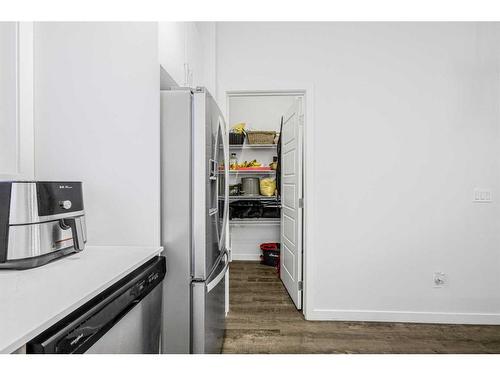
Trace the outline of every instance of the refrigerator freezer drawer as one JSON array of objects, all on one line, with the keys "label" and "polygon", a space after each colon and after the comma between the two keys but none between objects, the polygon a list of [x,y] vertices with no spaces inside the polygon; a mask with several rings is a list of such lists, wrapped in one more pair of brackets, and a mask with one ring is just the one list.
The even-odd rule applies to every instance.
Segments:
[{"label": "refrigerator freezer drawer", "polygon": [[192,322],[192,345],[191,352],[195,354],[216,354],[221,353],[225,327],[225,282],[229,264],[226,252],[221,258],[218,265],[207,281],[203,282],[192,282],[192,309],[193,313]]}]

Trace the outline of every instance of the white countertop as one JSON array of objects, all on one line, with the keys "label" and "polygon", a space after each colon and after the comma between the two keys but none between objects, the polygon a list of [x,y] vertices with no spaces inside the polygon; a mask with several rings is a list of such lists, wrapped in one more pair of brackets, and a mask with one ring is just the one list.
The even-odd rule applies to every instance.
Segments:
[{"label": "white countertop", "polygon": [[10,353],[16,350],[43,331],[117,281],[124,276],[161,252],[162,247],[92,246],[87,246],[84,251],[66,257],[37,268],[19,271],[13,270],[0,270],[0,353]]}]

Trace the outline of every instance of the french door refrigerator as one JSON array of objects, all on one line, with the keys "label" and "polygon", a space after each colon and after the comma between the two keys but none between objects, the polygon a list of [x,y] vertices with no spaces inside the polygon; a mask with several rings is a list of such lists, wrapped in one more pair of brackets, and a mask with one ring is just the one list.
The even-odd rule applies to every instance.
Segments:
[{"label": "french door refrigerator", "polygon": [[220,353],[225,327],[225,294],[229,257],[226,249],[228,212],[228,202],[229,158],[227,129],[222,113],[210,93],[205,88],[189,89],[161,90],[161,139],[162,241],[167,261],[167,273],[164,282],[164,291],[162,321],[162,353]]}]

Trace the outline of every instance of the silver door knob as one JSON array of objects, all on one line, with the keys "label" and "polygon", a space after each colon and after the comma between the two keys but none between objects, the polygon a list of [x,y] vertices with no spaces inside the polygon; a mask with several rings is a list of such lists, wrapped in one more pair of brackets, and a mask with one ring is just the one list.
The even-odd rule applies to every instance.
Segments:
[{"label": "silver door knob", "polygon": [[60,202],[60,207],[64,209],[70,209],[72,206],[72,202],[69,200],[65,200]]}]

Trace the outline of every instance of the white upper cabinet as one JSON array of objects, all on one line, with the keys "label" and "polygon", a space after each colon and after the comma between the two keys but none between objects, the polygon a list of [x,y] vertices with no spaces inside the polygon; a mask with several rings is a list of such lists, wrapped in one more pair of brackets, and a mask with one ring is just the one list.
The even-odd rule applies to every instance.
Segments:
[{"label": "white upper cabinet", "polygon": [[203,78],[202,76],[203,72],[202,67],[204,63],[203,46],[200,34],[195,23],[194,22],[186,23],[186,63],[185,67],[186,71],[186,82],[188,86],[203,86]]},{"label": "white upper cabinet", "polygon": [[186,58],[186,23],[182,22],[159,22],[158,26],[159,38],[158,36],[159,46],[159,59],[162,66],[176,82],[179,86],[186,86],[186,80],[185,68]]},{"label": "white upper cabinet", "polygon": [[34,173],[34,161],[33,156],[34,150],[33,133],[33,23],[0,22],[0,179],[33,179]]},{"label": "white upper cabinet", "polygon": [[192,87],[201,86],[205,86],[213,91],[215,84],[215,24],[207,22],[160,22],[158,27],[159,33],[159,59],[162,66],[176,82],[178,85]]}]

